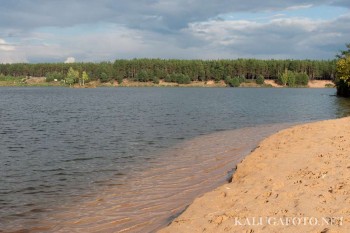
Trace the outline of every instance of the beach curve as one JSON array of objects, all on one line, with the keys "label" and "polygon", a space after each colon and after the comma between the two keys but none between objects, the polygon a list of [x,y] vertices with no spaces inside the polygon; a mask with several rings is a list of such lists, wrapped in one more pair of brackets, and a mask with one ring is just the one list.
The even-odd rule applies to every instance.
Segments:
[{"label": "beach curve", "polygon": [[350,232],[350,163],[350,117],[339,119],[299,125],[281,131],[263,140],[256,149],[240,163],[233,177],[233,181],[199,197],[177,218],[166,228],[159,231],[161,233],[184,232]]}]

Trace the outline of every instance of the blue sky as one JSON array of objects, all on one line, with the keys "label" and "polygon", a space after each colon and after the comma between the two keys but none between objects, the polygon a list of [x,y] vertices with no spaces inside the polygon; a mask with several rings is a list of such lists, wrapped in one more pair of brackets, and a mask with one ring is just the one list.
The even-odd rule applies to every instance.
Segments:
[{"label": "blue sky", "polygon": [[282,1],[262,0],[222,0],[218,1],[200,0],[80,0],[71,1],[65,0],[0,0],[0,63],[28,62],[32,63],[73,61],[84,62],[112,61],[118,59],[144,58],[215,59],[256,58],[267,59],[333,59],[335,54],[344,47],[345,43],[349,43],[350,33],[350,0],[288,0]]}]

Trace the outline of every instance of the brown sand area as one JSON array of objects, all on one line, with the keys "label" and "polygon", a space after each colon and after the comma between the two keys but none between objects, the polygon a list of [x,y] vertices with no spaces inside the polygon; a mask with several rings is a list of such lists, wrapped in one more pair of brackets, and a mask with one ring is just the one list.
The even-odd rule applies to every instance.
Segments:
[{"label": "brown sand area", "polygon": [[226,184],[198,198],[188,207],[186,211],[174,220],[170,226],[158,231],[162,233],[177,232],[271,232],[316,232],[321,233],[344,232],[350,232],[350,117],[341,119],[324,121],[296,126],[279,132],[262,141],[257,148],[240,163],[231,183]]},{"label": "brown sand area", "polygon": [[[330,80],[310,80],[308,83],[308,87],[311,88],[324,88],[328,86],[330,87],[334,87],[336,85]],[[265,84],[270,85],[273,87],[284,87],[275,82],[275,80],[270,80],[266,79],[265,82]]]}]

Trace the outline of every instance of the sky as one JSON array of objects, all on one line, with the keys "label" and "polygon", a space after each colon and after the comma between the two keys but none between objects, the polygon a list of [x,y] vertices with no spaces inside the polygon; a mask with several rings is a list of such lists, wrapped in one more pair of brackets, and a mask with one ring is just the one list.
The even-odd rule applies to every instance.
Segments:
[{"label": "sky", "polygon": [[246,58],[269,59],[331,59],[350,42],[350,0],[244,0],[87,0],[0,0],[0,63],[13,63],[22,62],[31,63],[54,62],[89,62],[112,61],[116,59],[149,58],[178,59],[229,59]]}]

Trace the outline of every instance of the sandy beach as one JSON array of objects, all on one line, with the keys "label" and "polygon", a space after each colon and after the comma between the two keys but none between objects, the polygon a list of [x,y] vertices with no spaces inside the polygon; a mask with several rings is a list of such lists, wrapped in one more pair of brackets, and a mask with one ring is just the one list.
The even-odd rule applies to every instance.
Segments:
[{"label": "sandy beach", "polygon": [[279,132],[263,140],[256,149],[239,164],[231,182],[220,187],[198,198],[177,218],[166,228],[158,231],[162,233],[183,232],[309,232],[327,233],[336,232],[350,232],[350,118],[336,119],[296,126]]}]

